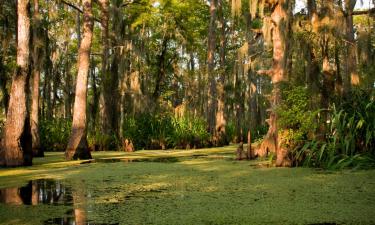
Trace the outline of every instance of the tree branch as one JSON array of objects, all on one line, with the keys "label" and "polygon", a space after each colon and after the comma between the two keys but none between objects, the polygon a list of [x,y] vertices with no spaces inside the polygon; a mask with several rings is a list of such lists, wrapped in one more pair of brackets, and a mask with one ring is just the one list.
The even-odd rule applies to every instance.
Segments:
[{"label": "tree branch", "polygon": [[372,8],[368,10],[354,11],[353,11],[352,15],[362,15],[371,14],[375,14],[375,8]]},{"label": "tree branch", "polygon": [[[83,10],[81,9],[77,6],[72,3],[68,2],[64,0],[61,0],[57,1],[68,6],[72,8],[82,14],[83,14]],[[93,20],[96,22],[101,23],[101,21],[97,18],[93,17]]]},{"label": "tree branch", "polygon": [[135,4],[141,4],[140,0],[131,0],[127,2],[126,2],[121,5],[121,7],[127,7],[128,5]]},{"label": "tree branch", "polygon": [[259,75],[263,75],[272,76],[273,72],[273,70],[271,69],[269,70],[258,70],[257,73]]}]

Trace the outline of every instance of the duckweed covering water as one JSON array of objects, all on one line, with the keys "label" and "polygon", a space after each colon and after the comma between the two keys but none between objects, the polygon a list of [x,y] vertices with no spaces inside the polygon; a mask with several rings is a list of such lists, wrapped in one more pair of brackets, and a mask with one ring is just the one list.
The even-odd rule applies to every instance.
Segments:
[{"label": "duckweed covering water", "polygon": [[[29,180],[44,179],[56,179],[72,192],[72,205],[59,204],[15,205],[0,203],[0,224],[48,224],[61,223],[61,218],[69,212],[70,220],[83,224],[325,224],[375,224],[375,170],[327,172],[304,168],[267,168],[265,161],[233,161],[235,147],[182,151],[141,151],[134,153],[108,152],[93,153],[95,159],[90,163],[80,164],[87,161],[63,162],[62,153],[48,153],[46,158],[35,160],[35,166],[28,168],[0,169],[0,188],[17,187],[27,185]],[[156,159],[169,157],[173,160],[160,161]],[[112,163],[104,163],[106,159]]]}]

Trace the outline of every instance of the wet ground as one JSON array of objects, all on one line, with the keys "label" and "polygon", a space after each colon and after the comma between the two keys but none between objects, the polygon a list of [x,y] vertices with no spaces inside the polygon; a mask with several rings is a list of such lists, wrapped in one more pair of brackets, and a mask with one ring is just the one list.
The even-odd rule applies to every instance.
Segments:
[{"label": "wet ground", "polygon": [[0,225],[17,224],[99,225],[114,224],[318,224],[375,224],[375,171],[350,171],[328,172],[302,168],[287,169],[270,167],[267,161],[234,161],[233,148],[221,151],[183,152],[170,152],[162,155],[156,152],[151,155],[147,152],[134,153],[128,157],[124,157],[118,153],[94,153],[94,160],[68,163],[62,161],[59,154],[47,154],[46,159],[36,159],[36,166],[28,168],[0,169],[0,221]]}]

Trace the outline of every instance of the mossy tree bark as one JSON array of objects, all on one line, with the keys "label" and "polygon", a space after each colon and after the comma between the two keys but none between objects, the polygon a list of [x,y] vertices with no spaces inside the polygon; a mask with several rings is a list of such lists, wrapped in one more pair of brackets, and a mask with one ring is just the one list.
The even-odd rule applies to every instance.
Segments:
[{"label": "mossy tree bark", "polygon": [[353,11],[357,1],[355,0],[345,0],[346,34],[346,60],[345,64],[346,66],[345,75],[343,81],[344,86],[343,88],[344,96],[348,96],[350,92],[352,85],[359,85],[359,77],[357,69],[356,48],[356,44],[354,32],[353,17]]},{"label": "mossy tree bark", "polygon": [[[208,34],[208,39],[207,62],[207,71],[209,82],[208,104],[207,108],[208,122],[209,130],[211,134],[215,134],[216,126],[216,118],[217,104],[218,106],[217,99],[216,74],[215,73],[215,62],[214,58],[216,45],[216,30],[217,8],[217,0],[210,0],[210,18]],[[214,139],[213,142],[217,142]]]},{"label": "mossy tree bark", "polygon": [[216,140],[216,146],[220,146],[228,144],[228,142],[226,139],[226,132],[225,127],[226,129],[225,105],[225,92],[224,88],[226,76],[225,77],[226,71],[226,50],[225,52],[226,46],[226,25],[224,15],[224,0],[218,0],[219,13],[220,33],[219,42],[220,40],[220,65],[219,78],[216,86],[217,98],[216,102],[217,102],[216,116],[215,127],[215,131],[214,135]]},{"label": "mossy tree bark", "polygon": [[276,162],[276,166],[283,166],[289,164],[289,160],[287,154],[287,150],[282,147],[282,143],[279,139],[279,131],[277,121],[278,116],[276,110],[281,101],[281,83],[287,81],[287,58],[289,50],[287,40],[289,30],[290,16],[292,0],[278,0],[271,15],[271,18],[274,26],[272,30],[273,54],[273,65],[269,73],[271,77],[273,88],[270,98],[271,107],[270,110],[270,116],[267,122],[269,125],[269,129],[261,145],[260,152],[264,154],[268,152],[275,152],[277,157]]},{"label": "mossy tree bark", "polygon": [[75,99],[73,111],[73,119],[72,130],[68,145],[66,150],[65,155],[66,160],[77,159],[87,159],[91,158],[91,154],[88,148],[87,137],[86,111],[87,97],[87,86],[89,70],[90,58],[90,54],[93,32],[93,18],[91,0],[83,0],[83,36],[81,44],[80,44],[78,60],[78,72],[76,86]]},{"label": "mossy tree bark", "polygon": [[33,152],[33,156],[40,157],[45,155],[40,147],[39,128],[39,88],[40,78],[41,62],[40,57],[41,59],[43,49],[42,44],[41,36],[43,33],[41,26],[41,23],[39,11],[39,0],[34,0],[34,4],[33,25],[32,23],[33,31],[32,41],[33,45],[33,52],[32,56],[33,62],[33,66],[32,93],[31,119],[32,148]]},{"label": "mossy tree bark", "polygon": [[18,20],[17,25],[17,67],[12,82],[9,105],[5,127],[4,138],[0,154],[0,166],[27,166],[32,165],[32,142],[30,126],[30,122],[27,98],[28,100],[28,94],[30,55],[29,43],[30,39],[29,0],[18,0],[17,7]]}]

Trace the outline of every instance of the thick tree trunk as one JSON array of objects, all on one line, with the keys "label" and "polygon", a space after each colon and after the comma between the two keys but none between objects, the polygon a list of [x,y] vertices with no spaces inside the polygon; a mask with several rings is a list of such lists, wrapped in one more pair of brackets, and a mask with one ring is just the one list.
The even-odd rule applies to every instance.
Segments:
[{"label": "thick tree trunk", "polygon": [[33,27],[33,70],[32,93],[31,119],[32,148],[33,152],[33,156],[40,157],[45,155],[40,147],[39,128],[39,94],[40,72],[41,64],[40,60],[42,48],[41,44],[42,42],[40,36],[41,23],[40,19],[39,10],[39,0],[34,0],[34,4]]},{"label": "thick tree trunk", "polygon": [[73,118],[72,131],[67,148],[65,153],[65,157],[67,160],[76,159],[87,159],[91,158],[91,154],[88,148],[87,139],[87,132],[86,125],[87,127],[86,115],[87,93],[87,86],[89,69],[90,59],[90,54],[93,32],[93,18],[92,11],[91,0],[83,0],[83,10],[84,14],[83,27],[83,36],[82,43],[80,44],[78,60],[78,72],[76,86],[75,99],[73,111]]},{"label": "thick tree trunk", "polygon": [[210,0],[210,18],[208,38],[208,46],[207,67],[207,71],[209,82],[208,108],[207,110],[208,114],[208,120],[209,130],[211,134],[215,135],[216,123],[216,119],[215,121],[216,116],[217,106],[217,94],[216,83],[215,64],[214,57],[215,53],[216,41],[216,28],[217,6],[217,0]]},{"label": "thick tree trunk", "polygon": [[287,150],[283,148],[278,135],[277,116],[276,109],[279,105],[281,100],[281,95],[280,84],[287,80],[287,58],[288,54],[287,43],[286,43],[289,30],[288,29],[290,21],[291,0],[278,0],[273,12],[271,16],[274,26],[272,33],[273,49],[273,63],[271,77],[273,88],[272,94],[270,98],[271,104],[270,117],[267,121],[269,128],[268,132],[261,145],[259,153],[263,155],[270,151],[276,153],[276,166],[285,166],[289,164],[289,160],[287,154]]},{"label": "thick tree trunk", "polygon": [[223,0],[218,0],[219,11],[220,18],[219,16],[219,21],[221,26],[220,39],[220,65],[219,78],[216,89],[217,95],[217,101],[216,99],[217,105],[216,114],[215,129],[215,133],[214,133],[216,141],[216,146],[220,146],[228,144],[226,138],[226,134],[225,130],[226,126],[226,120],[224,112],[225,112],[225,90],[224,90],[226,66],[225,61],[226,38],[225,33],[226,24],[225,24]]},{"label": "thick tree trunk", "polygon": [[0,154],[0,166],[27,166],[32,165],[32,140],[30,126],[30,121],[28,109],[28,104],[27,100],[28,96],[29,66],[30,52],[29,45],[30,35],[29,2],[28,0],[18,0],[17,6],[18,20],[17,58],[17,67],[12,82],[9,105],[5,127],[4,138]]}]

